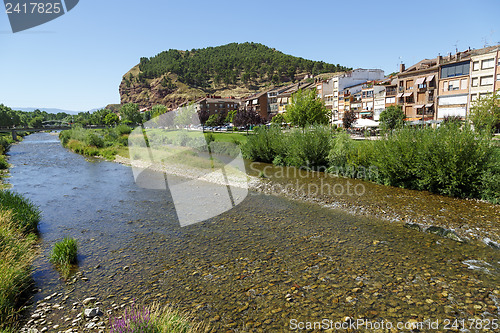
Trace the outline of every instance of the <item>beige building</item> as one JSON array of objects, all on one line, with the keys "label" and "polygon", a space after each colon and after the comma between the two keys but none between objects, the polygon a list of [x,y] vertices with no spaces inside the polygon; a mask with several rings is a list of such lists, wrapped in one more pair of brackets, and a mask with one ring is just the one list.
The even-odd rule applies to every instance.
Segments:
[{"label": "beige building", "polygon": [[438,58],[434,59],[425,59],[407,69],[401,63],[400,71],[397,75],[398,83],[398,92],[396,99],[397,104],[401,106],[407,120],[431,120],[435,119],[435,108],[437,100],[437,90],[436,92],[439,70]]},{"label": "beige building", "polygon": [[471,51],[471,62],[470,85],[470,93],[469,106],[470,108],[470,103],[474,102],[477,98],[484,97],[495,91],[497,78],[496,75],[497,74],[499,46],[495,46],[477,50]]},{"label": "beige building", "polygon": [[465,119],[468,114],[470,62],[471,55],[469,50],[464,52],[459,52],[454,55],[450,55],[447,57],[438,57],[440,66],[438,89],[438,100],[437,119],[443,119],[446,117],[458,117]]}]

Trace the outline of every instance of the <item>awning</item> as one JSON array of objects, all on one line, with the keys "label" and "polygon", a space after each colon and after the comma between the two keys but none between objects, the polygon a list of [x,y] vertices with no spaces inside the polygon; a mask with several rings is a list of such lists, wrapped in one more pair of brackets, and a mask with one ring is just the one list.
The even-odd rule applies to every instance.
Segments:
[{"label": "awning", "polygon": [[424,77],[420,78],[418,78],[415,83],[415,85],[419,85],[424,83],[426,78]]},{"label": "awning", "polygon": [[421,108],[425,105],[414,105],[414,108],[419,109],[417,108]]},{"label": "awning", "polygon": [[372,111],[363,111],[359,113],[362,115],[368,115],[372,114]]},{"label": "awning", "polygon": [[425,104],[425,107],[428,108],[432,107],[433,105],[433,103],[428,103],[430,104]]},{"label": "awning", "polygon": [[434,78],[435,75],[431,75],[429,76],[428,76],[426,80],[427,82],[431,82]]},{"label": "awning", "polygon": [[399,98],[403,97],[403,93],[399,93],[399,95],[398,93],[396,97]]},{"label": "awning", "polygon": [[410,92],[409,93],[405,93],[404,92],[403,97],[408,97],[412,95],[414,93]]}]

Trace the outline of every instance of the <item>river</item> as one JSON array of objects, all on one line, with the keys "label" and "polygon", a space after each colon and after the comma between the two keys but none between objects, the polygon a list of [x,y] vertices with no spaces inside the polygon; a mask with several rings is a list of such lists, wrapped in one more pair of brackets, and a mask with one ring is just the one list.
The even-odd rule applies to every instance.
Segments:
[{"label": "river", "polygon": [[[47,327],[49,332],[64,331],[69,328],[84,329],[84,320],[73,321],[83,309],[81,302],[86,297],[96,297],[105,315],[104,324],[108,326],[108,317],[118,316],[122,305],[132,302],[169,304],[207,322],[215,331],[286,332],[303,323],[329,319],[331,324],[345,321],[346,317],[374,322],[440,321],[440,326],[456,319],[472,320],[500,318],[500,251],[471,243],[462,243],[409,229],[372,217],[355,216],[319,205],[251,191],[243,202],[228,212],[200,223],[181,228],[169,192],[143,189],[136,185],[130,168],[120,164],[94,159],[87,159],[62,148],[56,135],[42,133],[29,136],[10,149],[11,177],[9,181],[15,190],[25,195],[42,208],[43,216],[39,226],[41,253],[34,265],[34,278],[38,291],[34,297],[33,311],[38,301],[57,305],[41,320],[30,325],[38,328]],[[53,244],[65,236],[76,237],[79,247],[79,270],[67,284],[47,259]]]}]

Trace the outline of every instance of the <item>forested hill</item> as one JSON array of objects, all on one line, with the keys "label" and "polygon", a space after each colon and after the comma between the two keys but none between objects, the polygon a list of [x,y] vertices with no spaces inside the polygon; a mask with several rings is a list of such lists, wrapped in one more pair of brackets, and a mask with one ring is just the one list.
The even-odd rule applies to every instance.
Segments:
[{"label": "forested hill", "polygon": [[150,106],[156,104],[162,104],[172,107],[187,100],[192,100],[210,94],[242,97],[258,91],[270,85],[275,85],[301,79],[307,74],[315,75],[325,73],[331,73],[348,70],[345,66],[329,64],[322,61],[313,61],[285,54],[281,52],[258,43],[232,43],[226,45],[188,51],[182,51],[170,49],[150,58],[141,58],[140,63],[124,75],[120,87],[121,103],[135,102],[142,106]]}]

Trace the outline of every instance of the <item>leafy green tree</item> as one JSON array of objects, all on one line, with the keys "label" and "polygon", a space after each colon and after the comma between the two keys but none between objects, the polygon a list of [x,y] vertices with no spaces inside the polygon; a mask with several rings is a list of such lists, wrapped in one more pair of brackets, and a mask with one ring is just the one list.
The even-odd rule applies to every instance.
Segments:
[{"label": "leafy green tree", "polygon": [[321,124],[327,124],[329,120],[328,114],[328,110],[320,99],[318,99],[314,90],[304,90],[300,89],[291,96],[291,102],[287,105],[285,117],[292,125],[299,126],[303,128],[308,125]]},{"label": "leafy green tree", "polygon": [[233,111],[229,111],[225,119],[225,123],[233,123],[235,115],[236,115],[238,111],[236,110],[231,110]]},{"label": "leafy green tree", "polygon": [[404,125],[405,114],[402,110],[401,106],[397,105],[398,106],[390,106],[385,109],[380,115],[380,119],[381,129],[391,131]]},{"label": "leafy green tree", "polygon": [[117,124],[119,121],[119,116],[114,113],[110,113],[106,115],[104,121],[105,124],[111,126]]},{"label": "leafy green tree", "polygon": [[281,125],[286,122],[286,120],[282,113],[278,113],[280,114],[276,114],[271,120],[271,123]]},{"label": "leafy green tree", "polygon": [[473,102],[471,108],[469,118],[473,125],[476,130],[483,131],[492,131],[495,127],[499,127],[500,123],[500,92],[496,91],[498,92],[490,94],[488,96],[480,98]]},{"label": "leafy green tree", "polygon": [[219,116],[215,114],[213,114],[209,116],[205,123],[205,126],[213,127],[218,125],[219,123]]},{"label": "leafy green tree", "polygon": [[154,105],[151,110],[152,112],[152,118],[154,118],[159,116],[162,114],[166,113],[168,110],[166,106],[165,105],[157,104],[158,105]]},{"label": "leafy green tree", "polygon": [[44,118],[41,116],[35,116],[37,117],[33,117],[29,122],[29,126],[32,128],[41,128],[43,125]]},{"label": "leafy green tree", "polygon": [[124,105],[123,105],[120,110],[121,120],[123,123],[136,124],[141,123],[143,118],[139,111],[139,107],[137,104],[133,103],[128,103]]},{"label": "leafy green tree", "polygon": [[175,119],[175,125],[184,126],[188,126],[196,123],[195,121],[196,111],[194,105],[195,104],[190,104],[190,105],[180,108],[177,112]]}]

